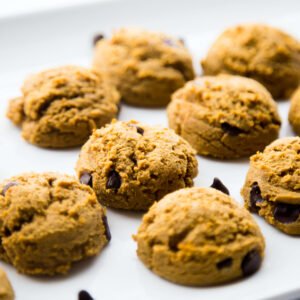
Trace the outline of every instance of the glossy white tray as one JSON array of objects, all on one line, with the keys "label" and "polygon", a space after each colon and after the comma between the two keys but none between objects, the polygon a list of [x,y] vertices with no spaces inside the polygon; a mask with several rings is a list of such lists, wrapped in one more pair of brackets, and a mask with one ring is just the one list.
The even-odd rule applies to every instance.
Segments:
[{"label": "glossy white tray", "polygon": [[[45,68],[68,64],[75,64],[89,66],[92,56],[92,38],[95,33],[100,32],[107,34],[114,28],[127,25],[133,25],[168,32],[183,38],[194,54],[196,71],[200,72],[199,61],[211,43],[224,28],[242,22],[265,22],[282,28],[300,38],[300,1],[270,1],[254,0],[250,1],[194,0],[177,1],[173,0],[129,0],[89,4],[66,9],[0,19],[0,180],[25,171],[58,171],[74,174],[74,166],[80,149],[58,151],[39,149],[28,144],[20,138],[20,132],[4,116],[8,99],[19,94],[19,88],[25,76]],[[244,300],[271,299],[296,299],[300,294],[300,238],[293,238],[279,232],[259,218],[255,216],[266,238],[266,256],[261,270],[253,276],[245,280],[217,287],[205,288],[191,288],[172,284],[154,275],[144,267],[135,254],[136,246],[131,237],[136,231],[141,219],[141,214],[121,212],[108,209],[108,217],[112,235],[112,241],[98,257],[76,265],[68,276],[52,278],[39,278],[20,275],[10,266],[0,262],[9,275],[19,300],[66,300],[77,299],[78,290],[85,289],[97,300],[143,300],[162,299],[183,300],[240,299]],[[221,161],[199,157],[199,175],[195,181],[195,186],[209,186],[215,176],[223,180],[236,200],[242,203],[239,191],[243,183],[249,160]],[[126,120],[134,118],[150,124],[167,124],[165,109],[139,109],[123,105],[119,119]],[[279,108],[283,122],[281,136],[292,135],[287,119],[289,101],[280,101]]]}]

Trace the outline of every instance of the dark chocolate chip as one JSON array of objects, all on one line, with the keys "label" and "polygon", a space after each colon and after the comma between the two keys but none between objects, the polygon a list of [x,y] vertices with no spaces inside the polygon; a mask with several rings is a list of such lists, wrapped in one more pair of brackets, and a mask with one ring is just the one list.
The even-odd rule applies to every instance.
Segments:
[{"label": "dark chocolate chip", "polygon": [[217,263],[217,268],[220,269],[227,268],[231,266],[232,264],[232,258],[228,257],[230,258],[227,258]]},{"label": "dark chocolate chip", "polygon": [[11,235],[11,231],[7,228],[9,227],[4,227],[4,235],[5,237],[9,237]]},{"label": "dark chocolate chip", "polygon": [[108,241],[112,240],[111,239],[111,234],[107,219],[108,218],[104,215],[103,214],[102,221],[105,228],[105,235]]},{"label": "dark chocolate chip", "polygon": [[183,241],[190,231],[190,230],[188,227],[181,232],[178,233],[171,236],[170,236],[168,244],[170,249],[175,252],[179,250],[178,247],[179,244]]},{"label": "dark chocolate chip", "polygon": [[135,128],[137,128],[137,132],[142,135],[144,134],[144,129],[138,126]]},{"label": "dark chocolate chip", "polygon": [[222,130],[232,136],[235,136],[239,135],[239,134],[244,132],[243,130],[237,127],[232,125],[227,122],[223,122],[225,123],[221,123],[221,126]]},{"label": "dark chocolate chip", "polygon": [[88,172],[83,172],[80,177],[80,183],[87,185],[90,185],[88,186],[93,187],[93,180],[92,175]]},{"label": "dark chocolate chip", "polygon": [[79,292],[78,296],[78,300],[94,300],[88,292],[84,290],[83,290]]},{"label": "dark chocolate chip", "polygon": [[298,219],[300,212],[300,205],[294,205],[283,203],[276,203],[275,206],[273,213],[274,219],[282,223],[290,223],[294,222]]},{"label": "dark chocolate chip", "polygon": [[101,41],[104,37],[104,35],[103,34],[96,34],[93,39],[93,45],[95,46],[100,39]]},{"label": "dark chocolate chip", "polygon": [[244,276],[248,276],[256,272],[259,268],[261,264],[262,260],[262,259],[259,252],[256,250],[251,250],[253,251],[248,252],[244,258],[243,258],[241,266],[242,270]]},{"label": "dark chocolate chip", "polygon": [[228,189],[227,188],[221,181],[221,180],[215,177],[211,186],[209,186],[220,191],[228,195],[230,194]]},{"label": "dark chocolate chip", "polygon": [[258,212],[260,208],[256,204],[264,201],[264,200],[261,195],[261,191],[259,187],[257,182],[254,182],[251,187],[250,194],[250,211],[253,212]]},{"label": "dark chocolate chip", "polygon": [[107,183],[106,184],[106,188],[109,189],[114,189],[116,190],[120,188],[121,184],[121,178],[118,172],[114,170],[111,170],[108,175]]},{"label": "dark chocolate chip", "polygon": [[15,186],[19,184],[16,182],[10,182],[6,184],[3,188],[3,189],[1,193],[2,196],[6,196],[5,195],[8,189],[12,187],[13,186]]}]

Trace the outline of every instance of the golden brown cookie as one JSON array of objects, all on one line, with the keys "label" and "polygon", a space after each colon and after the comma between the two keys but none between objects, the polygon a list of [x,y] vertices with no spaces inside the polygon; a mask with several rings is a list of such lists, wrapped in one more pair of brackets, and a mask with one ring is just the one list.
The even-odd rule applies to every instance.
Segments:
[{"label": "golden brown cookie", "polygon": [[7,277],[5,272],[0,268],[0,300],[14,300],[15,298],[13,289]]},{"label": "golden brown cookie", "polygon": [[202,62],[202,67],[205,75],[216,75],[222,73],[234,74],[253,78],[263,84],[271,93],[275,99],[289,97],[293,91],[297,88],[300,82],[300,45],[298,41],[284,32],[272,27],[260,24],[246,24],[233,27],[228,29],[219,36],[208,52],[207,56]]},{"label": "golden brown cookie", "polygon": [[135,239],[137,243],[137,253],[142,262],[157,275],[179,284],[201,286],[214,285],[230,281],[253,274],[259,269],[264,255],[264,239],[259,228],[247,210],[240,206],[229,196],[212,188],[201,188],[195,187],[180,190],[167,195],[160,201],[154,204],[144,216]]},{"label": "golden brown cookie", "polygon": [[199,154],[225,159],[242,157],[246,157],[262,149],[272,141],[277,138],[281,123],[277,110],[277,106],[268,91],[259,83],[251,79],[243,77],[230,75],[220,75],[218,76],[207,76],[201,77],[189,82],[182,88],[173,94],[171,103],[169,105],[167,110],[169,122],[169,126],[190,143]]},{"label": "golden brown cookie", "polygon": [[258,214],[263,217],[266,221],[287,234],[296,235],[300,235],[300,217],[299,219],[300,210],[300,137],[289,137],[277,140],[265,148],[264,152],[259,152],[251,157],[250,162],[250,167],[241,193],[245,201],[245,205],[247,209]]},{"label": "golden brown cookie", "polygon": [[114,122],[101,129],[95,131],[86,144],[82,148],[76,169],[80,181],[93,187],[101,203],[109,207],[131,210],[147,210],[155,201],[159,200],[165,195],[175,190],[193,185],[193,179],[197,174],[197,162],[194,151],[187,142],[177,135],[172,130],[158,126],[151,126],[134,121]]},{"label": "golden brown cookie", "polygon": [[70,66],[66,66],[45,71],[32,76],[26,79],[22,88],[22,96],[11,100],[7,113],[8,118],[15,124],[22,128],[22,135],[24,139],[31,143],[41,147],[54,148],[64,148],[82,145],[86,141],[93,130],[100,127],[109,122],[117,115],[118,111],[119,95],[113,86],[103,80],[102,76],[94,71],[80,67]]},{"label": "golden brown cookie", "polygon": [[72,264],[88,257],[97,255],[110,239],[110,235],[104,210],[98,202],[95,194],[91,188],[78,182],[74,177],[52,173],[37,174],[33,172],[13,177],[0,184],[0,238],[2,242],[0,246],[0,259],[12,264],[19,272],[32,275],[53,275],[68,272]]},{"label": "golden brown cookie", "polygon": [[291,124],[293,129],[297,134],[298,135],[300,135],[300,86],[293,95],[291,100],[288,118],[290,123]]},{"label": "golden brown cookie", "polygon": [[93,64],[96,70],[99,70],[112,84],[116,85],[121,94],[123,100],[128,103],[133,105],[151,107],[164,106],[170,101],[170,97],[173,92],[185,84],[185,82],[192,79],[194,75],[191,56],[181,40],[175,38],[164,34],[135,29],[121,29],[114,32],[110,38],[104,38],[99,40],[96,45]]}]

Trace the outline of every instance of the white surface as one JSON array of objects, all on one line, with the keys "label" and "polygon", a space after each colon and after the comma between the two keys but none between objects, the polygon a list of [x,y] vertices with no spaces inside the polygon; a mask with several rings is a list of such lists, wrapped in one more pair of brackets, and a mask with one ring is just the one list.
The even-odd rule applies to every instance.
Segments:
[{"label": "white surface", "polygon": [[[230,25],[241,22],[262,21],[281,27],[300,37],[300,0],[268,1],[254,0],[247,2],[237,0],[231,1],[214,0],[206,1],[189,0],[181,1],[168,0],[164,1],[154,0],[148,1],[130,0],[126,1],[87,5],[76,8],[24,17],[0,20],[0,116],[0,180],[24,171],[59,171],[74,174],[73,168],[79,152],[79,149],[58,151],[39,149],[28,144],[20,138],[20,131],[4,118],[8,99],[20,94],[19,88],[25,76],[48,67],[71,63],[89,66],[92,54],[91,41],[94,33],[100,31],[108,34],[111,29],[124,25],[135,25],[168,32],[184,38],[191,49],[195,58],[195,67],[219,32]],[[133,300],[168,299],[181,300],[240,299],[247,300],[266,299],[277,295],[276,299],[290,299],[285,293],[292,292],[294,299],[299,293],[293,291],[300,288],[299,282],[300,274],[299,262],[300,240],[285,235],[276,230],[259,218],[255,216],[267,240],[266,256],[261,270],[250,278],[223,286],[208,288],[189,288],[170,283],[156,276],[146,269],[137,258],[135,252],[136,246],[131,237],[136,231],[141,219],[141,214],[119,212],[108,209],[108,218],[112,233],[112,241],[98,257],[76,265],[68,276],[52,278],[39,278],[20,275],[12,267],[1,262],[0,265],[8,272],[19,300],[67,300],[76,299],[79,290],[86,289],[97,300]],[[235,199],[242,203],[239,192],[247,170],[247,160],[229,161],[220,161],[199,157],[199,175],[195,181],[195,186],[209,186],[216,175],[222,179]],[[133,118],[149,123],[158,123],[166,125],[167,121],[164,109],[149,110],[124,106],[119,119],[126,120]],[[281,137],[292,134],[287,122],[288,102],[278,102],[283,122]]]}]

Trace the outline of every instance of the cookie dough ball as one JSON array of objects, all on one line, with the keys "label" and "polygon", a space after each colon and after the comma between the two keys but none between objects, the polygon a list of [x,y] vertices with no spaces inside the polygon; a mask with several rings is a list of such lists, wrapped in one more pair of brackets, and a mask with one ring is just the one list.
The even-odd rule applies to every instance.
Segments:
[{"label": "cookie dough ball", "polygon": [[249,213],[226,194],[211,188],[200,188],[196,187],[183,189],[167,195],[159,202],[154,204],[145,215],[135,238],[138,246],[137,253],[144,264],[155,273],[164,278],[179,284],[199,286],[214,285],[235,280],[240,277],[251,275],[259,269],[264,255],[264,239],[259,228]]},{"label": "cookie dough ball", "polygon": [[32,275],[51,275],[67,273],[73,263],[91,256],[97,255],[109,240],[110,236],[104,209],[99,204],[95,194],[91,188],[79,183],[74,177],[52,173],[37,174],[28,173],[7,180],[0,184],[0,238],[2,242],[0,246],[0,259],[12,264],[21,273]]},{"label": "cookie dough ball", "polygon": [[107,77],[110,82],[116,85],[121,94],[123,100],[129,104],[140,106],[151,107],[165,106],[170,101],[170,97],[173,92],[184,85],[185,82],[194,78],[194,74],[191,56],[181,40],[175,38],[161,33],[156,33],[135,29],[121,29],[113,33],[112,37],[108,39],[102,39],[96,43],[93,66]]},{"label": "cookie dough ball", "polygon": [[115,88],[105,81],[100,75],[93,71],[80,67],[70,66],[66,66],[45,71],[30,77],[26,79],[22,89],[23,96],[11,100],[7,114],[8,118],[14,123],[22,128],[22,135],[24,139],[31,143],[41,147],[54,148],[64,148],[78,146],[86,142],[93,130],[100,127],[109,122],[117,115],[118,111],[119,95]]},{"label": "cookie dough ball", "polygon": [[13,300],[15,299],[14,294],[14,292],[10,283],[7,277],[5,272],[0,268],[0,299],[3,300]]},{"label": "cookie dough ball", "polygon": [[291,100],[290,108],[289,112],[289,116],[288,116],[290,124],[291,124],[293,129],[297,134],[298,135],[300,135],[300,87],[299,87],[294,94]]},{"label": "cookie dough ball", "polygon": [[277,138],[280,127],[280,118],[278,114],[276,104],[267,90],[260,84],[254,80],[242,77],[230,75],[220,75],[218,76],[210,76],[200,77],[186,84],[183,88],[179,90],[172,96],[172,100],[168,107],[169,126],[190,143],[199,154],[225,159],[244,157],[248,156],[262,149],[272,141]]},{"label": "cookie dough ball", "polygon": [[247,209],[258,214],[263,217],[266,221],[287,234],[296,235],[300,235],[300,220],[299,216],[300,212],[300,137],[289,137],[277,140],[270,145],[263,151],[252,156],[250,160],[250,167],[241,193],[245,201],[245,205]]},{"label": "cookie dough ball", "polygon": [[274,98],[285,98],[290,96],[293,91],[297,88],[300,82],[300,46],[299,42],[287,34],[275,28],[259,24],[254,24],[250,25],[242,25],[227,29],[215,42],[208,52],[207,56],[202,62],[202,67],[205,75],[215,75],[222,73],[234,74],[253,78],[261,83],[270,91]]},{"label": "cookie dough ball", "polygon": [[131,210],[147,210],[155,201],[159,200],[165,195],[175,190],[193,185],[193,179],[197,174],[197,162],[194,151],[189,144],[169,129],[158,126],[150,126],[134,121],[116,122],[94,132],[87,143],[83,147],[76,168],[79,179],[83,183],[89,184],[95,191],[100,202],[108,207]]}]

